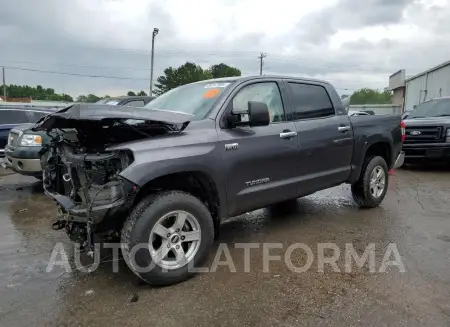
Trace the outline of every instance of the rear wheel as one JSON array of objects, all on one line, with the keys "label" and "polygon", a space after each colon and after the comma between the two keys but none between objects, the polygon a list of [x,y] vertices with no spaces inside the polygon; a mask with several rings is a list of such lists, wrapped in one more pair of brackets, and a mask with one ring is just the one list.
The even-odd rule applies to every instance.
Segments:
[{"label": "rear wheel", "polygon": [[194,275],[191,268],[198,267],[203,263],[211,249],[214,238],[214,232],[213,221],[210,213],[204,204],[197,198],[184,192],[170,191],[149,196],[140,202],[127,220],[122,231],[122,252],[129,268],[140,278],[153,285],[171,285],[185,280]]},{"label": "rear wheel", "polygon": [[366,160],[359,180],[351,187],[353,198],[359,206],[369,208],[377,207],[383,200],[386,194],[388,186],[388,168],[385,160],[379,156],[373,156],[375,157],[370,157]]}]

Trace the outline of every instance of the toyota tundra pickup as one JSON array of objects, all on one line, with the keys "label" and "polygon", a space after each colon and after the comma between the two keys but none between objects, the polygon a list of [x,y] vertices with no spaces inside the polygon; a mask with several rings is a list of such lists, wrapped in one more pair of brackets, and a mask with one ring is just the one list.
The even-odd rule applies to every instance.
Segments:
[{"label": "toyota tundra pickup", "polygon": [[93,111],[89,104],[76,104],[40,120],[33,130],[50,132],[54,139],[41,150],[44,190],[58,204],[59,216],[53,225],[55,229],[65,229],[71,239],[92,255],[93,244],[100,240],[120,238],[123,255],[130,269],[143,280],[153,285],[169,285],[188,279],[207,257],[222,220],[242,213],[291,200],[344,183],[350,184],[353,196],[358,206],[372,208],[381,203],[388,189],[388,170],[403,164],[402,141],[403,137],[400,116],[348,116],[335,89],[327,82],[289,77],[259,76],[255,77],[237,77],[197,82],[179,87],[160,96],[144,107],[126,111],[117,106],[99,105]]}]

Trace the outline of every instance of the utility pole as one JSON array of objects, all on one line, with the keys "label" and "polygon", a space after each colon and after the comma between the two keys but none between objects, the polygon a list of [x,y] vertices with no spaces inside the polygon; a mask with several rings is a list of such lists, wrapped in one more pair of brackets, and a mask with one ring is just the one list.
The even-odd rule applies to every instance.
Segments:
[{"label": "utility pole", "polygon": [[6,96],[7,96],[6,93],[6,85],[5,78],[6,80],[5,75],[5,69],[6,68],[2,67],[3,79],[3,91],[4,101],[7,101]]},{"label": "utility pole", "polygon": [[152,96],[153,84],[153,76],[154,58],[154,48],[155,36],[158,34],[159,30],[158,28],[154,28],[152,36],[152,40],[151,55],[151,63],[150,82],[150,91],[149,96]]},{"label": "utility pole", "polygon": [[263,60],[266,56],[267,58],[267,54],[261,52],[259,57],[258,57],[260,60],[260,75],[262,75],[263,65]]}]

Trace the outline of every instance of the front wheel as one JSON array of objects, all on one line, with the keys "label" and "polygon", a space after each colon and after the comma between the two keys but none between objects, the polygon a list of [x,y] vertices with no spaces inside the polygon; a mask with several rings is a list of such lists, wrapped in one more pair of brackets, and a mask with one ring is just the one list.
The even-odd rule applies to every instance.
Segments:
[{"label": "front wheel", "polygon": [[385,160],[379,156],[375,156],[367,159],[362,169],[360,179],[351,187],[353,198],[359,206],[367,208],[373,208],[379,206],[386,194],[388,186],[388,168]]},{"label": "front wheel", "polygon": [[148,283],[159,286],[175,284],[190,278],[193,274],[193,268],[198,267],[204,262],[212,246],[214,238],[214,230],[212,217],[206,206],[197,198],[187,193],[176,191],[170,191],[151,195],[140,202],[135,208],[125,223],[121,234],[122,252],[125,260],[130,269],[140,278]]}]

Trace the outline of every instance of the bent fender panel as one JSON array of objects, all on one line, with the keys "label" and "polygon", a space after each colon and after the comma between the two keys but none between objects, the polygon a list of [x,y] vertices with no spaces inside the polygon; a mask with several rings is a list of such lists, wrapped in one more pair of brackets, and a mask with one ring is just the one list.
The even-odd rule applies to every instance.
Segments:
[{"label": "bent fender panel", "polygon": [[[137,185],[142,187],[153,180],[170,174],[186,172],[201,172],[206,174],[211,177],[217,189],[220,205],[220,218],[227,216],[226,206],[227,202],[226,197],[226,188],[225,181],[221,172],[222,163],[220,154],[216,153],[216,148],[209,146],[209,150],[215,148],[211,151],[206,151],[197,155],[186,156],[180,148],[180,152],[172,150],[174,154],[177,153],[177,158],[169,158],[165,156],[162,160],[156,161],[152,161],[146,158],[153,158],[158,157],[158,150],[143,154],[135,153],[135,161],[128,167],[119,174],[119,175]],[[190,151],[185,148],[184,151]]]}]

